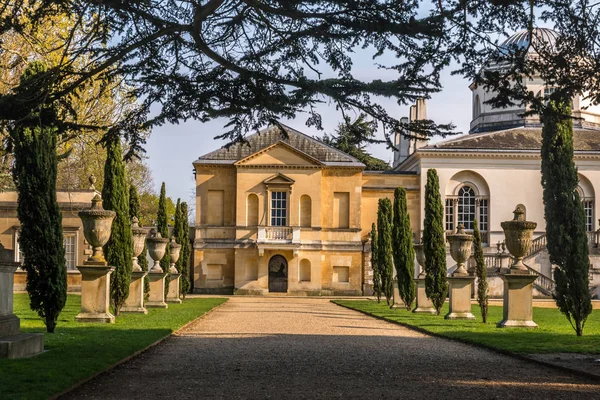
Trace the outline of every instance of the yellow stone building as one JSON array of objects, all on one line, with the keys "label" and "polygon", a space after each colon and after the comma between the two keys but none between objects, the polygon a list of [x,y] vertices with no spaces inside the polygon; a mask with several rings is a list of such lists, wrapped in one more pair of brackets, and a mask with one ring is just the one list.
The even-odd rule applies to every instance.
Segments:
[{"label": "yellow stone building", "polygon": [[204,155],[194,162],[196,181],[196,222],[193,261],[194,292],[199,293],[224,293],[249,294],[286,293],[292,295],[353,295],[370,294],[372,284],[368,240],[371,225],[376,219],[378,200],[383,197],[393,198],[394,189],[401,186],[407,189],[413,229],[417,232],[419,225],[419,178],[415,172],[370,172],[356,159],[291,128],[272,127],[248,137],[246,143],[239,143]]}]

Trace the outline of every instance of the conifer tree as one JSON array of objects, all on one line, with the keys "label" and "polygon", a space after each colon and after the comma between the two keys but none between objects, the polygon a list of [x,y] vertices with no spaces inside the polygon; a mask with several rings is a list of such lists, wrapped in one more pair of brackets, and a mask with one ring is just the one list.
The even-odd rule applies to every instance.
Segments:
[{"label": "conifer tree", "polygon": [[102,191],[104,209],[116,211],[116,216],[112,225],[110,238],[104,248],[108,264],[116,268],[111,275],[111,298],[116,316],[120,314],[120,310],[129,294],[129,286],[131,281],[133,244],[132,229],[129,206],[129,191],[126,176],[120,137],[115,134],[106,139],[105,145],[107,150],[107,155],[104,172],[104,183]]},{"label": "conifer tree", "polygon": [[180,284],[182,294],[184,299],[185,299],[186,294],[190,292],[191,288],[189,273],[189,266],[192,246],[191,245],[189,235],[188,207],[186,202],[182,202],[181,205],[182,232],[180,238],[182,247],[179,262],[179,269],[181,273]]},{"label": "conifer tree", "polygon": [[388,198],[379,199],[378,208],[378,223],[377,227],[378,237],[378,251],[377,260],[380,272],[381,284],[381,289],[386,299],[387,305],[393,306],[393,267],[392,220],[392,203]]},{"label": "conifer tree", "polygon": [[570,99],[551,100],[543,115],[542,150],[542,179],[546,226],[547,246],[551,263],[555,265],[554,274],[556,285],[554,296],[559,309],[564,313],[578,336],[582,336],[586,320],[592,310],[589,286],[589,260],[584,209],[577,191],[578,181],[577,171],[573,159],[573,130],[571,117]]},{"label": "conifer tree", "polygon": [[425,189],[425,215],[423,237],[424,252],[427,266],[426,271],[425,285],[427,297],[431,300],[436,310],[438,316],[446,298],[448,290],[446,275],[447,271],[446,262],[446,252],[444,236],[443,215],[443,207],[439,190],[439,178],[435,169],[429,169],[427,172],[427,181]]},{"label": "conifer tree", "polygon": [[[159,200],[158,204],[157,225],[157,230],[163,238],[169,238],[169,233],[167,212],[166,205],[166,193],[165,182],[162,182]],[[160,265],[166,275],[165,282],[165,298],[169,290],[170,279],[169,269],[170,267],[170,254],[169,243],[167,245],[164,257],[160,260]]]},{"label": "conifer tree", "polygon": [[414,264],[415,255],[413,246],[412,233],[410,222],[410,217],[407,210],[407,205],[406,190],[403,188],[396,188],[394,195],[393,224],[393,255],[400,297],[404,303],[407,310],[410,310],[415,297],[415,284],[413,279],[415,271]]},{"label": "conifer tree", "polygon": [[373,292],[377,299],[379,304],[381,298],[382,292],[381,287],[381,275],[379,263],[377,258],[379,250],[378,241],[378,235],[375,223],[372,223],[372,229],[370,234],[371,240],[371,262],[373,273]]},{"label": "conifer tree", "polygon": [[[130,185],[130,218],[136,217],[140,221],[140,215],[141,209],[139,196],[136,188],[134,185]],[[143,271],[148,272],[148,263],[147,254],[148,250],[145,241],[144,243],[144,247],[141,254],[138,258],[138,263]],[[147,275],[144,278],[144,293],[146,296],[149,292],[149,279]]]},{"label": "conifer tree", "polygon": [[[175,238],[176,242],[182,246],[180,250],[180,256],[175,266],[175,267],[181,275],[181,268],[183,244],[182,242],[183,228],[182,214],[181,207],[181,202],[179,197],[177,200],[173,227],[172,236]],[[182,290],[181,285],[181,276],[180,279],[180,295]]]},{"label": "conifer tree", "polygon": [[488,304],[488,290],[487,275],[482,246],[482,241],[478,221],[476,218],[473,223],[474,225],[474,239],[473,243],[474,249],[474,257],[476,264],[476,275],[478,282],[477,291],[478,295],[477,297],[481,312],[483,324],[487,322]]},{"label": "conifer tree", "polygon": [[[27,272],[27,281],[26,288],[29,295],[31,309],[36,312],[46,325],[47,332],[53,333],[57,323],[57,319],[66,302],[67,281],[62,229],[62,216],[56,198],[56,185],[58,160],[56,151],[58,128],[58,119],[56,109],[52,106],[45,106],[31,112],[27,117],[10,127],[9,133],[15,159],[12,172],[18,195],[17,213],[21,224],[19,243],[24,255],[23,267]],[[21,85],[30,88],[30,95],[41,95],[48,87],[37,87],[44,80],[37,78],[48,69],[44,63],[32,62],[21,76]]]}]

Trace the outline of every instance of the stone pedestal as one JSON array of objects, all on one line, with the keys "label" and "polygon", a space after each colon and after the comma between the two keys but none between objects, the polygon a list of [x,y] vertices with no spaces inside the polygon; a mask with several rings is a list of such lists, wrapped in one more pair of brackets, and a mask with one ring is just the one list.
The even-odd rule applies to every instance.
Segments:
[{"label": "stone pedestal", "polygon": [[504,284],[503,313],[503,320],[496,325],[499,327],[517,327],[534,328],[538,326],[532,319],[533,312],[532,308],[533,288],[533,283],[537,277],[536,275],[522,274],[504,274],[502,277]]},{"label": "stone pedestal", "polygon": [[416,289],[416,308],[411,312],[415,313],[436,314],[436,310],[433,305],[430,299],[426,297],[425,286],[425,278],[419,278],[415,279]]},{"label": "stone pedestal", "polygon": [[180,298],[180,280],[181,274],[177,273],[176,274],[170,273],[170,279],[169,290],[168,290],[166,302],[169,303],[174,303],[179,304],[183,302]]},{"label": "stone pedestal", "polygon": [[76,266],[81,273],[82,277],[81,292],[81,312],[74,318],[78,322],[90,322],[111,323],[115,323],[115,317],[110,312],[110,275],[116,268],[104,265],[89,265]]},{"label": "stone pedestal", "polygon": [[474,281],[474,277],[469,275],[459,276],[448,277],[449,287],[449,312],[445,317],[445,319],[466,319],[471,320],[476,318],[471,312],[471,286]]},{"label": "stone pedestal", "polygon": [[14,274],[19,264],[12,262],[4,262],[0,261],[0,359],[5,358],[19,358],[38,354],[44,350],[43,334],[39,333],[33,334],[24,334],[20,332],[20,319],[13,312],[13,288]]},{"label": "stone pedestal", "polygon": [[145,304],[145,308],[168,308],[167,302],[166,304],[165,299],[165,283],[166,273],[162,272],[154,272],[150,271],[148,274],[150,290],[148,300]]},{"label": "stone pedestal", "polygon": [[125,302],[124,306],[120,309],[122,313],[132,313],[147,314],[148,312],[144,305],[144,278],[148,273],[144,271],[137,271],[132,273],[131,280],[129,290],[129,295]]}]

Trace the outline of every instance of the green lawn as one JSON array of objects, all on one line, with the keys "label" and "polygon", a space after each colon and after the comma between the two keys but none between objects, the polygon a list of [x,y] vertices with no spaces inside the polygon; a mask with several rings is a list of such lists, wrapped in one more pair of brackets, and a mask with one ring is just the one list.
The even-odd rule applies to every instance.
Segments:
[{"label": "green lawn", "polygon": [[443,318],[448,310],[447,302],[440,316],[419,314],[415,314],[404,309],[390,309],[385,305],[385,301],[379,304],[375,301],[365,300],[335,300],[334,303],[373,315],[391,321],[416,327],[442,336],[480,344],[491,347],[512,352],[529,354],[538,353],[571,352],[600,354],[600,310],[595,310],[588,318],[583,337],[577,337],[564,315],[555,309],[543,308],[534,308],[534,320],[540,327],[535,329],[513,328],[496,328],[496,323],[502,319],[502,307],[489,306],[488,324],[482,324],[479,306],[474,304],[471,311],[478,319],[474,321],[450,321]]},{"label": "green lawn", "polygon": [[[60,392],[164,337],[227,300],[223,298],[207,299],[187,299],[181,304],[170,304],[168,309],[150,309],[148,315],[120,315],[115,324],[104,324],[76,323],[74,318],[80,310],[80,296],[69,295],[66,306],[60,315],[55,334],[45,334],[44,342],[46,352],[32,358],[12,360],[0,359],[0,398],[43,399]],[[15,294],[15,314],[21,318],[22,332],[45,332],[45,325],[29,308],[27,294]]]}]

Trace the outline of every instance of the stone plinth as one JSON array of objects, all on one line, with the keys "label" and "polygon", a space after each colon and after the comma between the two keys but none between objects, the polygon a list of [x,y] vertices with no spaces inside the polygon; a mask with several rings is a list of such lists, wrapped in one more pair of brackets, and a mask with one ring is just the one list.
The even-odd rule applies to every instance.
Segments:
[{"label": "stone plinth", "polygon": [[20,320],[13,312],[13,288],[14,274],[19,264],[12,262],[4,262],[0,261],[0,358],[19,358],[38,354],[44,350],[43,334],[24,334],[20,333]]},{"label": "stone plinth", "polygon": [[170,276],[171,280],[169,286],[169,290],[168,290],[166,302],[169,303],[174,303],[179,304],[183,302],[180,298],[180,280],[181,274],[178,273],[176,274],[171,273]]},{"label": "stone plinth", "polygon": [[411,312],[415,313],[436,314],[436,310],[433,305],[433,304],[429,298],[427,298],[425,290],[425,278],[420,278],[415,280],[416,288],[416,308]]},{"label": "stone plinth", "polygon": [[504,286],[503,311],[503,320],[496,325],[501,328],[506,327],[515,327],[534,328],[538,326],[532,319],[533,313],[532,303],[533,291],[533,283],[537,277],[536,275],[524,274],[516,274],[506,274],[502,275]]},{"label": "stone plinth", "polygon": [[458,276],[457,275],[448,278],[449,286],[449,311],[445,318],[450,320],[457,319],[466,319],[471,320],[476,318],[471,312],[471,287],[474,281],[474,277],[469,275]]},{"label": "stone plinth", "polygon": [[148,300],[145,304],[145,308],[169,308],[165,300],[165,283],[166,273],[162,272],[154,272],[150,271],[148,274],[150,290]]},{"label": "stone plinth", "polygon": [[120,311],[123,313],[134,313],[147,314],[148,312],[144,305],[144,278],[148,273],[144,271],[137,271],[132,273],[131,280],[129,290],[129,295]]},{"label": "stone plinth", "polygon": [[81,311],[74,319],[79,322],[88,322],[111,323],[115,323],[115,317],[110,312],[110,275],[116,268],[104,265],[93,265],[90,263],[82,266],[76,266],[81,273],[82,277],[81,292]]}]

